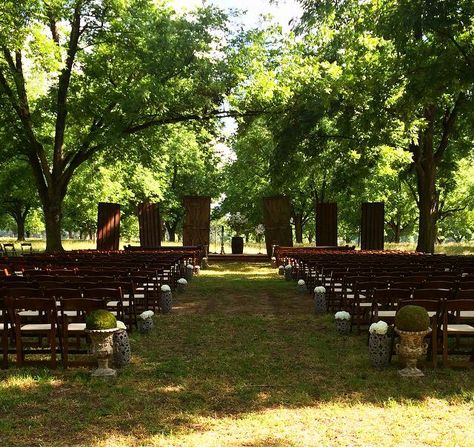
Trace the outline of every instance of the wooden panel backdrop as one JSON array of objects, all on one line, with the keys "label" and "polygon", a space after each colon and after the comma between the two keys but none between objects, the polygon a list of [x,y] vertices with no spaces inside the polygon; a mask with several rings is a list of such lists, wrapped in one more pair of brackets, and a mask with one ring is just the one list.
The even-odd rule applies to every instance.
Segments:
[{"label": "wooden panel backdrop", "polygon": [[140,238],[140,246],[143,248],[156,248],[161,246],[161,221],[160,217],[159,204],[146,202],[138,205],[139,232]]},{"label": "wooden panel backdrop", "polygon": [[183,231],[183,246],[209,245],[210,231],[210,212],[211,198],[204,196],[184,196],[185,217]]},{"label": "wooden panel backdrop", "polygon": [[108,203],[101,202],[98,204],[97,237],[97,250],[119,250],[120,230],[120,204]]},{"label": "wooden panel backdrop", "polygon": [[272,245],[276,245],[293,247],[292,233],[290,221],[291,217],[291,205],[288,197],[282,196],[263,197],[263,209],[265,232],[265,238],[267,253],[270,257],[272,253]]},{"label": "wooden panel backdrop", "polygon": [[337,203],[316,203],[316,246],[338,246],[337,237]]},{"label": "wooden panel backdrop", "polygon": [[361,249],[366,250],[384,250],[384,202],[378,202],[370,203],[362,203],[361,230]]}]

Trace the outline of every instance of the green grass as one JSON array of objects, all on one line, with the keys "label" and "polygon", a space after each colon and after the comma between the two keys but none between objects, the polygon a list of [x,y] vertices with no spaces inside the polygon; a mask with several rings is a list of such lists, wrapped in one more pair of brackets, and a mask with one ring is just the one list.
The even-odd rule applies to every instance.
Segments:
[{"label": "green grass", "polygon": [[112,381],[106,382],[91,378],[85,369],[58,370],[54,372],[38,369],[22,370],[12,369],[0,373],[0,444],[20,446],[197,446],[201,447],[270,446],[474,446],[474,369],[425,368],[426,377],[415,382],[398,377],[396,362],[384,371],[376,371],[369,366],[365,335],[337,336],[331,316],[314,316],[310,296],[297,295],[295,284],[286,282],[265,265],[222,264],[213,266],[191,282],[186,293],[179,296],[172,314],[157,316],[154,330],[150,336],[132,335],[133,362]]},{"label": "green grass", "polygon": [[[453,255],[474,255],[474,242],[465,242],[463,243],[449,243],[439,244],[435,246],[436,253],[443,253]],[[64,250],[96,249],[96,242],[88,240],[74,240],[67,239],[63,240]],[[416,247],[416,243],[386,243],[384,248],[389,249],[408,251],[414,251]],[[265,253],[265,245],[252,242],[244,244],[244,252],[250,254]],[[27,242],[32,242],[32,247],[35,252],[40,252],[45,250],[46,245],[44,240],[38,239],[28,239]],[[0,238],[0,243],[14,243],[19,253],[20,251],[20,243],[11,238]],[[220,242],[216,245],[211,236],[211,242],[209,248],[211,252],[220,252]],[[121,249],[125,244],[139,245],[139,240],[121,240],[119,245]],[[181,242],[167,242],[162,242],[163,246],[176,245],[181,245]],[[231,253],[230,243],[226,243],[224,247],[225,253]],[[295,246],[302,247],[314,246],[314,244],[304,243],[306,244],[295,244]]]}]

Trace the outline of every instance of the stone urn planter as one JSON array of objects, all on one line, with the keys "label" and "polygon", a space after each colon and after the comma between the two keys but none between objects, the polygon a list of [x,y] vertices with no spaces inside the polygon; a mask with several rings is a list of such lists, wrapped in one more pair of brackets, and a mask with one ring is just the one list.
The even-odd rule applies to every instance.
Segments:
[{"label": "stone urn planter", "polygon": [[143,334],[147,334],[150,333],[154,326],[154,322],[152,317],[154,316],[154,312],[150,310],[147,310],[138,316],[137,320],[137,324],[139,333]]},{"label": "stone urn planter", "polygon": [[292,273],[293,267],[289,264],[284,267],[284,272],[285,280],[287,281],[291,281],[292,279]]},{"label": "stone urn planter", "polygon": [[204,270],[205,270],[209,268],[208,257],[203,257],[201,263],[201,269]]},{"label": "stone urn planter", "polygon": [[388,324],[382,320],[371,325],[369,329],[369,359],[372,366],[376,368],[382,368],[388,365],[390,357],[390,350],[391,348],[390,339],[388,335]]},{"label": "stone urn planter", "polygon": [[325,287],[321,286],[317,286],[314,290],[314,299],[315,311],[317,314],[321,314],[326,313],[327,310],[326,291]]},{"label": "stone urn planter", "polygon": [[119,328],[111,328],[113,329],[91,330],[86,329],[85,331],[90,337],[92,345],[92,354],[96,357],[98,364],[98,368],[90,374],[95,377],[110,377],[116,375],[116,370],[109,367],[109,360],[111,359],[113,351],[113,335]]},{"label": "stone urn planter", "polygon": [[172,308],[172,294],[171,289],[168,285],[164,285],[161,287],[161,291],[159,299],[159,305],[161,312],[165,314],[171,312]]},{"label": "stone urn planter", "polygon": [[277,266],[277,261],[276,257],[271,257],[271,266],[272,268],[276,268]]},{"label": "stone urn planter", "polygon": [[303,279],[299,279],[297,285],[297,289],[298,293],[302,295],[307,293],[308,291],[305,281]]},{"label": "stone urn planter", "polygon": [[395,320],[395,331],[401,340],[396,345],[396,350],[399,356],[401,363],[406,365],[404,369],[399,370],[399,374],[404,377],[424,377],[423,372],[417,367],[417,363],[420,358],[426,354],[429,345],[424,341],[426,336],[431,333],[430,323],[430,319],[426,310],[422,307],[414,305],[407,305],[398,310]]},{"label": "stone urn planter", "polygon": [[232,254],[243,254],[244,242],[244,238],[239,236],[233,236],[231,240],[231,244]]},{"label": "stone urn planter", "polygon": [[281,265],[282,266],[279,266],[278,270],[278,274],[282,276],[285,274],[285,267]]},{"label": "stone urn planter", "polygon": [[89,313],[86,318],[86,327],[85,331],[88,335],[91,341],[92,349],[92,354],[96,357],[98,364],[98,368],[92,372],[92,376],[97,377],[110,377],[116,375],[116,371],[108,366],[113,353],[113,335],[120,328],[117,328],[117,321],[114,315],[109,311],[102,309],[98,309]]},{"label": "stone urn planter", "polygon": [[129,339],[126,329],[118,325],[118,329],[113,334],[113,363],[115,367],[120,368],[127,366],[130,362],[131,358],[131,351]]},{"label": "stone urn planter", "polygon": [[401,360],[405,362],[406,364],[405,368],[399,370],[399,374],[404,377],[423,377],[424,373],[417,367],[417,361],[426,354],[429,345],[424,340],[427,335],[431,333],[431,327],[424,331],[416,332],[409,332],[400,330],[395,328],[396,333],[400,336],[400,343],[396,343],[396,350]]},{"label": "stone urn planter", "polygon": [[185,278],[188,282],[192,280],[194,272],[194,266],[191,264],[186,265]]},{"label": "stone urn planter", "polygon": [[339,335],[347,335],[350,333],[351,325],[351,317],[349,313],[345,311],[340,311],[335,314],[335,318],[336,330],[337,331]]},{"label": "stone urn planter", "polygon": [[183,293],[186,291],[187,285],[187,280],[184,278],[180,278],[177,282],[177,286],[176,291],[179,293]]}]

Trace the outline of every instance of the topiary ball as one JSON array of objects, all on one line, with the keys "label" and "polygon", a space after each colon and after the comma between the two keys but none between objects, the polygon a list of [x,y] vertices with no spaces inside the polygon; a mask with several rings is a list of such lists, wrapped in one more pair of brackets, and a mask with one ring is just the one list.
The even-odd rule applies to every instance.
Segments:
[{"label": "topiary ball", "polygon": [[426,331],[430,326],[430,319],[426,309],[420,306],[412,305],[407,305],[399,309],[396,315],[395,320],[395,325],[399,330],[409,332],[417,332]]},{"label": "topiary ball", "polygon": [[112,313],[106,310],[102,309],[98,309],[91,312],[87,315],[86,320],[86,328],[90,330],[103,330],[112,329],[117,327],[117,323],[116,318]]}]

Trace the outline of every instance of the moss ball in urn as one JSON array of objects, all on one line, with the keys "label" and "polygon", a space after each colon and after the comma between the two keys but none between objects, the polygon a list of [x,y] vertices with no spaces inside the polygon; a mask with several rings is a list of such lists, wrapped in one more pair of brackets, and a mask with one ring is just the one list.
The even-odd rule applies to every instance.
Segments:
[{"label": "moss ball in urn", "polygon": [[426,331],[430,326],[430,319],[426,309],[420,306],[412,305],[407,305],[399,309],[396,315],[395,321],[395,325],[399,330],[409,332],[419,332]]},{"label": "moss ball in urn", "polygon": [[117,327],[117,323],[116,318],[112,313],[104,309],[98,309],[89,313],[86,318],[86,328],[89,330],[105,330],[112,329]]}]

